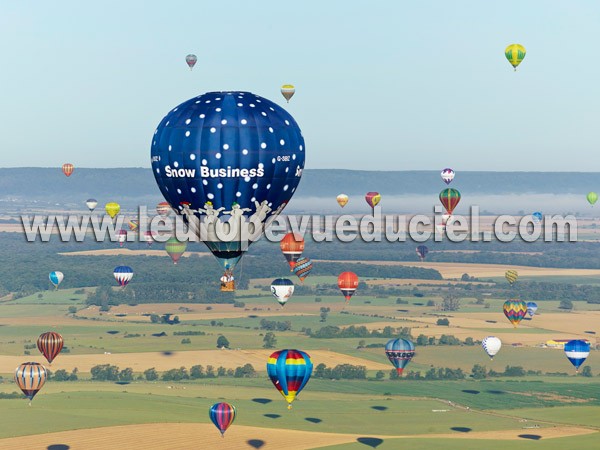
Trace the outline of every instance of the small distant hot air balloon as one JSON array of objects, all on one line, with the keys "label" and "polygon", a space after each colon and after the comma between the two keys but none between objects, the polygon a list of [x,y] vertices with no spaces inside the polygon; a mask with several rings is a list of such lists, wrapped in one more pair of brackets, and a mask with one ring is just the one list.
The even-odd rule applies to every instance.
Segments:
[{"label": "small distant hot air balloon", "polygon": [[131,219],[130,221],[129,219],[128,225],[131,231],[135,231],[138,229],[139,225],[139,220],[135,219]]},{"label": "small distant hot air balloon", "polygon": [[134,274],[132,268],[128,266],[119,266],[114,269],[113,274],[117,282],[120,286],[124,288],[131,280]]},{"label": "small distant hot air balloon", "polygon": [[294,285],[292,281],[286,278],[278,278],[273,280],[271,284],[271,292],[273,296],[282,307],[285,305],[285,304],[293,294],[294,290]]},{"label": "small distant hot air balloon", "polygon": [[441,171],[441,177],[444,182],[448,185],[452,182],[455,176],[455,173],[453,169],[449,168],[446,168]]},{"label": "small distant hot air balloon", "polygon": [[527,302],[526,307],[527,305],[527,312],[531,318],[532,317],[535,315],[535,314],[538,308],[538,307],[537,303],[533,302]]},{"label": "small distant hot air balloon", "polygon": [[439,197],[440,201],[446,210],[449,215],[452,215],[454,210],[458,204],[461,198],[460,192],[458,190],[451,188],[447,188],[440,192]]},{"label": "small distant hot air balloon", "polygon": [[220,402],[222,403],[217,403],[211,406],[209,410],[209,416],[214,425],[218,428],[223,438],[225,432],[234,421],[236,414],[236,410],[235,406],[224,402]]},{"label": "small distant hot air balloon", "polygon": [[494,336],[488,336],[482,340],[482,346],[485,351],[492,360],[495,355],[500,351],[502,343],[500,339]]},{"label": "small distant hot air balloon", "polygon": [[504,302],[503,309],[504,313],[507,318],[513,325],[516,329],[517,326],[527,313],[527,306],[524,301],[511,299]]},{"label": "small distant hot air balloon", "polygon": [[74,168],[73,164],[67,163],[66,163],[62,165],[62,172],[68,177],[70,177],[74,170]]},{"label": "small distant hot air balloon", "polygon": [[289,264],[291,270],[293,270],[296,263],[301,256],[304,249],[304,240],[302,236],[296,233],[287,233],[281,241],[280,246],[281,250]]},{"label": "small distant hot air balloon", "polygon": [[147,244],[150,246],[154,243],[154,240],[153,233],[149,230],[144,233],[144,237]]},{"label": "small distant hot air balloon", "polygon": [[345,298],[347,303],[355,292],[358,286],[359,280],[358,276],[353,272],[342,272],[338,277],[338,286]]},{"label": "small distant hot air balloon", "polygon": [[47,369],[42,365],[35,362],[27,362],[16,368],[14,379],[18,386],[29,400],[30,405],[34,397],[41,389],[44,385],[47,378]]},{"label": "small distant hot air balloon", "polygon": [[170,237],[165,244],[165,249],[168,254],[171,258],[173,262],[173,264],[177,264],[181,257],[185,253],[187,246],[187,241],[180,241],[175,237]]},{"label": "small distant hot air balloon", "polygon": [[419,257],[421,261],[425,261],[424,260],[429,251],[428,247],[424,245],[420,245],[416,247],[416,252]]},{"label": "small distant hot air balloon", "polygon": [[511,44],[506,47],[505,51],[505,55],[507,59],[516,72],[517,67],[522,61],[525,57],[526,53],[524,46],[517,44]]},{"label": "small distant hot air balloon", "polygon": [[345,194],[339,194],[336,198],[337,202],[342,208],[348,203],[349,199],[349,197]]},{"label": "small distant hot air balloon", "polygon": [[542,221],[543,217],[542,213],[540,212],[534,212],[532,215],[533,220],[535,223],[539,223]]},{"label": "small distant hot air balloon", "polygon": [[40,335],[37,340],[37,345],[38,349],[44,356],[47,360],[50,365],[56,357],[61,351],[63,347],[63,338],[59,333],[55,332],[47,332]]},{"label": "small distant hot air balloon", "polygon": [[172,209],[169,203],[167,202],[161,202],[157,204],[156,209],[157,212],[159,216],[163,217],[167,217],[170,213]]},{"label": "small distant hot air balloon", "polygon": [[267,372],[270,379],[274,385],[288,403],[288,409],[292,409],[292,403],[300,392],[305,386],[309,380],[313,369],[313,364],[308,354],[300,350],[288,349],[277,351],[270,355],[267,365]]},{"label": "small distant hot air balloon", "polygon": [[596,192],[589,192],[587,195],[587,200],[592,206],[597,202],[598,198],[598,196]]},{"label": "small distant hot air balloon", "polygon": [[63,280],[64,279],[64,275],[62,272],[58,271],[54,271],[49,273],[49,279],[51,283],[55,286],[55,289],[58,289],[58,287]]},{"label": "small distant hot air balloon", "polygon": [[505,273],[505,277],[508,282],[509,282],[510,286],[513,286],[516,281],[517,281],[518,277],[518,272],[514,270],[507,270]]},{"label": "small distant hot air balloon", "polygon": [[105,205],[105,210],[108,215],[113,219],[120,211],[120,206],[118,203],[114,202],[110,202]]},{"label": "small distant hot air balloon", "polygon": [[120,229],[118,233],[118,243],[119,247],[123,247],[127,239],[127,231],[123,229]]},{"label": "small distant hot air balloon", "polygon": [[415,353],[415,345],[410,341],[405,339],[400,338],[394,339],[388,341],[385,347],[385,351],[386,355],[392,364],[397,370],[397,374],[401,375],[404,369],[412,359]]},{"label": "small distant hot air balloon", "polygon": [[197,56],[193,54],[188,54],[185,59],[186,63],[190,69],[190,71],[192,70],[195,65],[197,61]]},{"label": "small distant hot air balloon", "polygon": [[95,209],[98,203],[96,199],[91,198],[86,201],[86,205],[90,211],[91,213]]},{"label": "small distant hot air balloon", "polygon": [[287,104],[289,101],[293,96],[295,93],[295,88],[293,85],[289,84],[283,84],[281,88],[281,93],[286,100]]},{"label": "small distant hot air balloon", "polygon": [[576,373],[578,373],[578,369],[584,362],[589,355],[590,351],[590,343],[584,340],[572,340],[565,344],[564,348],[565,354],[569,360],[573,365],[576,369]]},{"label": "small distant hot air balloon", "polygon": [[293,272],[297,275],[301,282],[308,276],[312,269],[313,265],[312,261],[306,257],[302,257],[297,260],[293,269]]},{"label": "small distant hot air balloon", "polygon": [[381,200],[381,195],[377,192],[368,192],[365,196],[365,198],[366,202],[370,205],[373,211],[374,211],[375,206],[377,206]]}]

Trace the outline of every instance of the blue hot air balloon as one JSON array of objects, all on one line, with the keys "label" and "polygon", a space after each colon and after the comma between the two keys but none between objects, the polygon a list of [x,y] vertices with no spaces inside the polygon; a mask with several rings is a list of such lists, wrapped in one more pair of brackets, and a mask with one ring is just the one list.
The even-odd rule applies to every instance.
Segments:
[{"label": "blue hot air balloon", "polygon": [[388,341],[385,347],[385,351],[386,355],[392,364],[397,369],[397,373],[401,375],[404,369],[412,359],[415,353],[415,348],[413,343],[405,339],[399,338]]},{"label": "blue hot air balloon", "polygon": [[49,273],[49,279],[51,283],[55,286],[55,289],[58,289],[58,287],[63,280],[64,279],[64,275],[62,272],[58,271],[54,271]]},{"label": "blue hot air balloon", "polygon": [[542,213],[540,212],[534,212],[532,215],[534,222],[538,223],[542,221],[543,217]]},{"label": "blue hot air balloon", "polygon": [[133,276],[133,271],[131,267],[127,266],[117,266],[114,270],[113,274],[118,284],[123,288],[129,283]]},{"label": "blue hot air balloon", "polygon": [[[301,178],[305,159],[304,139],[296,122],[290,114],[275,103],[249,92],[209,92],[193,98],[172,109],[161,121],[154,134],[151,146],[152,169],[157,183],[164,197],[186,220],[221,263],[226,272],[228,291],[233,268],[249,245],[260,237],[264,229],[285,207],[293,195]],[[246,237],[242,231],[247,220],[252,222]],[[229,222],[225,232],[218,233],[224,222]]]},{"label": "blue hot air balloon", "polygon": [[537,303],[533,302],[527,302],[527,312],[531,318],[532,317],[535,315],[535,314],[538,308],[538,307]]},{"label": "blue hot air balloon", "polygon": [[428,247],[424,245],[420,245],[416,247],[416,252],[419,257],[421,261],[425,261],[424,260],[429,251]]},{"label": "blue hot air balloon", "polygon": [[572,340],[565,344],[564,348],[565,354],[569,360],[573,365],[576,369],[577,373],[579,368],[584,362],[590,353],[590,343],[586,341],[582,340]]}]

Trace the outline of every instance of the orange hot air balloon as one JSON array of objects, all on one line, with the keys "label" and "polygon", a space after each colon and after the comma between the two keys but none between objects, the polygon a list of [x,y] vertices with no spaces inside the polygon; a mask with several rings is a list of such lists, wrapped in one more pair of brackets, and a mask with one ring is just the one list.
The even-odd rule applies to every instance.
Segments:
[{"label": "orange hot air balloon", "polygon": [[61,351],[63,347],[63,338],[59,333],[55,332],[47,332],[40,335],[37,341],[37,346],[39,350],[44,356],[51,365],[56,357]]},{"label": "orange hot air balloon", "polygon": [[296,261],[301,257],[304,249],[304,240],[302,236],[296,233],[289,233],[284,236],[280,243],[281,250],[284,255],[290,266],[290,270],[292,271],[296,265]]},{"label": "orange hot air balloon", "polygon": [[73,173],[74,169],[74,168],[73,164],[67,163],[66,163],[62,165],[62,170],[64,174],[68,177]]},{"label": "orange hot air balloon", "polygon": [[368,192],[365,196],[365,198],[366,202],[370,205],[373,210],[378,203],[379,205],[379,203],[381,199],[381,195],[377,192]]},{"label": "orange hot air balloon", "polygon": [[338,285],[347,302],[348,302],[356,290],[358,286],[359,280],[358,276],[353,272],[342,272],[338,277]]}]

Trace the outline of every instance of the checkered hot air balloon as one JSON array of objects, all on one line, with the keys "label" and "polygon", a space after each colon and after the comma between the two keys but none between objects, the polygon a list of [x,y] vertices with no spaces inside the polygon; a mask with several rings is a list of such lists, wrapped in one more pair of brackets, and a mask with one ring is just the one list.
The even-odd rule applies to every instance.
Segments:
[{"label": "checkered hot air balloon", "polygon": [[63,338],[59,333],[55,332],[47,332],[40,335],[37,340],[37,345],[38,349],[44,356],[47,360],[50,365],[56,357],[61,351],[63,347]]},{"label": "checkered hot air balloon", "polygon": [[517,326],[527,313],[527,306],[524,301],[511,299],[504,302],[503,309],[504,313],[507,318],[513,325],[516,329]]},{"label": "checkered hot air balloon", "polygon": [[565,344],[564,348],[565,354],[569,360],[573,365],[576,369],[576,373],[578,373],[578,369],[584,362],[589,355],[590,351],[590,343],[584,340],[572,340]]},{"label": "checkered hot air balloon", "polygon": [[35,362],[26,362],[16,368],[14,378],[15,382],[29,400],[31,406],[31,402],[35,396],[41,389],[44,385],[47,378],[47,369],[42,365]]},{"label": "checkered hot air balloon", "polygon": [[312,373],[313,365],[309,355],[303,351],[291,349],[277,351],[270,355],[267,365],[267,372],[270,379],[276,388],[288,403],[288,409],[292,409],[292,403],[308,382]]},{"label": "checkered hot air balloon", "polygon": [[221,402],[213,405],[209,408],[209,417],[213,423],[219,430],[223,438],[225,432],[234,421],[236,416],[236,410],[235,406],[225,402]]}]

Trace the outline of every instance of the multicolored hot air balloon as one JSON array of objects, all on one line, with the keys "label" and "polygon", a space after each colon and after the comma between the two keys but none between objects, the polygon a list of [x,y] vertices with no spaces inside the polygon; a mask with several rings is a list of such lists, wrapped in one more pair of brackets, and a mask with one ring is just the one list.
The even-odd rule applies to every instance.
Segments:
[{"label": "multicolored hot air balloon", "polygon": [[589,192],[587,195],[587,200],[592,206],[597,202],[598,198],[598,194],[595,192]]},{"label": "multicolored hot air balloon", "polygon": [[74,168],[73,164],[67,163],[66,163],[62,165],[62,172],[68,177],[70,177],[74,170]]},{"label": "multicolored hot air balloon", "polygon": [[144,238],[149,247],[154,243],[154,236],[152,232],[148,230],[144,234]]},{"label": "multicolored hot air balloon", "polygon": [[209,410],[209,416],[214,425],[218,428],[223,438],[225,432],[234,421],[236,414],[236,410],[235,406],[224,402],[220,402],[222,403],[217,403],[211,406]]},{"label": "multicolored hot air balloon", "polygon": [[271,284],[271,292],[279,304],[283,307],[285,304],[293,294],[294,290],[294,285],[292,281],[286,278],[278,278],[273,280]]},{"label": "multicolored hot air balloon", "polygon": [[542,221],[543,217],[542,213],[540,212],[534,212],[532,215],[533,220],[535,223],[539,223]]},{"label": "multicolored hot air balloon", "polygon": [[313,364],[308,354],[300,350],[288,349],[277,351],[270,355],[267,365],[267,372],[271,381],[288,403],[288,409],[292,409],[292,403],[296,397],[305,386],[309,380],[313,369]]},{"label": "multicolored hot air balloon", "polygon": [[455,173],[453,169],[449,168],[446,168],[441,171],[441,177],[444,182],[448,185],[452,182],[455,176]]},{"label": "multicolored hot air balloon", "polygon": [[119,266],[114,269],[113,274],[117,282],[120,286],[124,288],[131,280],[134,274],[132,268],[128,266]]},{"label": "multicolored hot air balloon", "polygon": [[289,264],[291,272],[295,268],[296,263],[301,256],[304,249],[304,240],[302,236],[296,233],[287,233],[280,242],[280,246],[281,250]]},{"label": "multicolored hot air balloon", "polygon": [[172,209],[169,203],[167,202],[161,202],[157,204],[156,209],[157,212],[159,216],[163,217],[167,217],[170,213]]},{"label": "multicolored hot air balloon", "polygon": [[117,238],[118,238],[118,243],[119,247],[123,247],[127,239],[127,231],[124,229],[120,229],[122,230],[119,230]]},{"label": "multicolored hot air balloon", "polygon": [[504,303],[503,308],[504,313],[507,318],[513,325],[516,329],[517,326],[527,313],[527,306],[525,302],[520,300],[510,299]]},{"label": "multicolored hot air balloon", "polygon": [[51,283],[55,286],[55,289],[58,289],[58,287],[63,280],[64,279],[64,275],[62,272],[58,271],[54,271],[49,273],[49,279]]},{"label": "multicolored hot air balloon", "polygon": [[359,283],[359,279],[357,275],[353,272],[342,272],[338,277],[338,286],[345,298],[347,304],[357,289]]},{"label": "multicolored hot air balloon", "polygon": [[440,192],[439,197],[440,201],[446,210],[449,215],[452,215],[454,210],[458,204],[461,198],[460,192],[458,190],[451,188],[447,188]]},{"label": "multicolored hot air balloon", "polygon": [[349,199],[349,197],[345,194],[339,194],[336,198],[337,202],[342,208],[348,203]]},{"label": "multicolored hot air balloon", "polygon": [[505,55],[510,64],[511,64],[516,72],[517,67],[522,61],[525,57],[526,53],[524,46],[517,44],[511,44],[506,47],[505,51]]},{"label": "multicolored hot air balloon", "polygon": [[565,344],[564,348],[565,354],[569,360],[573,365],[576,369],[577,374],[580,366],[584,363],[590,352],[590,343],[584,340],[572,340]]},{"label": "multicolored hot air balloon", "polygon": [[293,269],[293,272],[297,275],[301,282],[308,276],[312,269],[313,265],[312,261],[306,257],[302,257],[297,260]]},{"label": "multicolored hot air balloon", "polygon": [[195,65],[197,61],[197,56],[194,54],[188,54],[185,59],[186,63],[190,69],[190,71],[192,70]]},{"label": "multicolored hot air balloon", "polygon": [[386,355],[392,364],[397,370],[397,374],[401,375],[404,369],[412,359],[415,353],[415,345],[410,341],[405,339],[400,338],[394,339],[388,341],[385,347],[385,351]]},{"label": "multicolored hot air balloon", "polygon": [[424,245],[420,245],[416,247],[416,252],[419,257],[421,261],[425,261],[424,260],[429,251],[428,247]]},{"label": "multicolored hot air balloon", "polygon": [[494,336],[488,336],[482,340],[482,346],[485,351],[492,360],[496,354],[500,351],[502,344],[500,339]]},{"label": "multicolored hot air balloon", "polygon": [[365,195],[365,199],[367,203],[371,206],[372,210],[380,203],[381,199],[381,195],[377,192],[369,192]]},{"label": "multicolored hot air balloon", "polygon": [[508,282],[509,282],[510,286],[513,286],[516,281],[517,281],[518,277],[518,272],[515,270],[507,270],[505,273],[505,277]]},{"label": "multicolored hot air balloon", "polygon": [[50,365],[56,357],[61,351],[63,347],[64,342],[62,337],[59,333],[55,332],[47,332],[40,335],[37,340],[37,346],[38,350],[42,353],[47,360]]},{"label": "multicolored hot air balloon", "polygon": [[177,264],[181,257],[185,252],[187,248],[187,241],[180,241],[175,237],[170,237],[165,244],[165,249],[168,254],[171,258],[173,262],[173,264]]},{"label": "multicolored hot air balloon", "polygon": [[538,307],[537,303],[533,302],[527,302],[526,307],[527,305],[527,312],[531,318],[532,317],[535,315],[535,314],[538,308]]},{"label": "multicolored hot air balloon", "polygon": [[44,385],[47,378],[47,371],[44,366],[36,362],[26,362],[16,368],[14,379],[18,386],[29,400],[31,406],[31,402],[35,396],[41,389]]},{"label": "multicolored hot air balloon", "polygon": [[139,220],[135,219],[132,219],[128,221],[128,225],[131,231],[135,231],[138,229],[139,225]]},{"label": "multicolored hot air balloon", "polygon": [[[227,275],[232,274],[235,266],[251,244],[259,239],[268,225],[281,213],[291,199],[301,179],[305,157],[305,144],[299,127],[293,117],[281,107],[267,99],[248,92],[221,92],[208,92],[195,97],[170,110],[157,127],[151,142],[151,161],[153,174],[164,198],[170,205],[178,205],[178,214],[184,215],[187,222],[217,259]],[[229,226],[226,235],[216,228],[226,220]],[[241,231],[249,223],[249,234]]]},{"label": "multicolored hot air balloon", "polygon": [[114,219],[116,215],[120,212],[120,206],[118,203],[114,202],[110,202],[105,205],[105,210],[108,215],[113,219]]},{"label": "multicolored hot air balloon", "polygon": [[86,205],[90,211],[91,213],[95,209],[98,203],[96,199],[91,198],[86,201]]},{"label": "multicolored hot air balloon", "polygon": [[289,101],[293,96],[295,93],[295,88],[293,85],[289,84],[285,84],[281,86],[281,93],[284,98],[285,98],[287,103],[289,103]]}]

